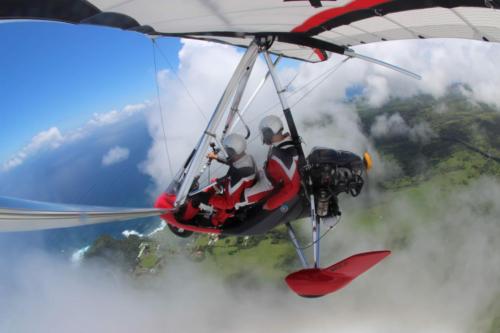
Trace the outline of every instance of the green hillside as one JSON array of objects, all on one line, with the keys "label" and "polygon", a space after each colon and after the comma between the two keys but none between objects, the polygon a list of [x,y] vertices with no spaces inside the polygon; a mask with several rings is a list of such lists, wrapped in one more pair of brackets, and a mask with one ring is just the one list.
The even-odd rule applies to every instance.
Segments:
[{"label": "green hillside", "polygon": [[418,184],[423,180],[439,178],[445,178],[441,185],[452,184],[466,184],[468,180],[484,175],[500,176],[500,139],[498,135],[500,127],[500,115],[499,110],[484,104],[470,101],[459,92],[451,91],[448,95],[437,100],[431,96],[421,95],[407,99],[394,99],[382,107],[374,109],[359,103],[358,108],[364,132],[369,133],[377,117],[381,115],[392,115],[398,113],[410,127],[423,123],[428,124],[431,134],[426,142],[417,142],[406,136],[373,139],[377,150],[381,152],[384,158],[396,161],[398,165],[402,168],[403,174],[385,185],[391,189]]}]

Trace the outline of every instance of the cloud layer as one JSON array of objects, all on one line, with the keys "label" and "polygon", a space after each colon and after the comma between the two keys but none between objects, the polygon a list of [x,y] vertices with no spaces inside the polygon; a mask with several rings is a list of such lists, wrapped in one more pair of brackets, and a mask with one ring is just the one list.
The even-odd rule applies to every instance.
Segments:
[{"label": "cloud layer", "polygon": [[[402,41],[364,45],[356,48],[359,53],[366,54],[413,71],[423,76],[421,81],[416,81],[398,73],[379,66],[375,66],[358,60],[351,60],[340,73],[348,75],[347,81],[361,82],[365,87],[365,93],[374,106],[379,106],[391,97],[401,97],[412,96],[419,93],[427,93],[437,97],[443,96],[451,84],[458,83],[467,83],[471,88],[471,98],[486,103],[500,105],[500,99],[494,88],[500,85],[498,61],[500,54],[500,48],[497,44],[466,40],[452,39],[436,39],[432,40]],[[343,81],[339,85],[344,86]]]},{"label": "cloud layer", "polygon": [[[41,254],[25,254],[19,257],[4,272],[11,278],[3,280],[2,286],[8,286],[0,299],[0,331],[21,333],[110,332],[236,332],[285,331],[293,333],[339,331],[348,333],[407,332],[465,333],[486,331],[495,312],[489,308],[498,298],[500,287],[497,282],[500,277],[500,227],[497,222],[500,215],[500,183],[493,179],[481,179],[450,194],[438,189],[429,191],[422,202],[405,195],[379,197],[388,203],[382,216],[372,216],[377,220],[371,228],[360,228],[353,217],[354,209],[322,242],[322,261],[325,266],[357,252],[387,248],[393,249],[393,254],[341,291],[321,299],[302,299],[286,290],[283,283],[264,281],[256,265],[240,277],[241,284],[228,284],[218,273],[210,274],[202,267],[180,257],[167,259],[165,270],[155,277],[135,279],[102,263],[78,266]],[[245,282],[248,278],[258,282],[249,287]]]},{"label": "cloud layer", "polygon": [[395,113],[389,116],[385,114],[376,117],[374,122],[370,130],[371,135],[375,138],[384,138],[407,137],[414,142],[426,143],[436,136],[427,122],[423,121],[411,127],[406,122],[399,113]]},{"label": "cloud layer", "polygon": [[105,166],[109,166],[118,163],[122,162],[128,159],[130,152],[128,148],[120,147],[121,146],[117,146],[112,148],[102,157],[102,165]]},{"label": "cloud layer", "polygon": [[56,149],[65,141],[61,133],[57,127],[51,127],[50,129],[41,132],[34,136],[28,144],[24,147],[13,157],[3,163],[2,168],[3,171],[7,171],[18,166],[22,164],[26,158],[38,152],[49,149]]}]

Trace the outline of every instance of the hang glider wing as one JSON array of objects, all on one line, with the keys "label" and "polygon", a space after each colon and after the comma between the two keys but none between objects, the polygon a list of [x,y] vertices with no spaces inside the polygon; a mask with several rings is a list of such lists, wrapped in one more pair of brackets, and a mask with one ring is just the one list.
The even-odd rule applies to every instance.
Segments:
[{"label": "hang glider wing", "polygon": [[166,213],[168,210],[149,208],[141,208],[137,209],[129,208],[107,207],[101,207],[74,205],[56,204],[25,200],[4,197],[0,197],[0,232],[27,231],[40,230],[71,227],[127,220],[161,215]]},{"label": "hang glider wing", "polygon": [[500,42],[500,0],[284,0],[81,0],[3,0],[0,4],[0,19],[40,19],[108,26],[155,35],[168,35],[209,40],[247,47],[254,36],[263,35],[275,35],[277,40],[269,51],[282,56],[313,62],[327,60],[329,52],[344,54],[349,47],[361,44],[393,40],[427,38],[463,38],[494,42]]}]

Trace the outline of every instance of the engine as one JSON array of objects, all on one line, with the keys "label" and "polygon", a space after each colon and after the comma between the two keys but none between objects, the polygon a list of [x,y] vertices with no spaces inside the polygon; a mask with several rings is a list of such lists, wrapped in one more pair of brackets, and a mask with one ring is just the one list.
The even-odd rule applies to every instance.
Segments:
[{"label": "engine", "polygon": [[319,217],[339,216],[341,214],[338,205],[338,195],[341,193],[347,193],[355,197],[359,195],[362,189],[364,182],[362,177],[364,168],[363,160],[357,155],[351,152],[325,148],[315,147],[311,152],[307,158],[311,167],[310,172],[313,184],[312,189],[316,199],[316,212]]}]

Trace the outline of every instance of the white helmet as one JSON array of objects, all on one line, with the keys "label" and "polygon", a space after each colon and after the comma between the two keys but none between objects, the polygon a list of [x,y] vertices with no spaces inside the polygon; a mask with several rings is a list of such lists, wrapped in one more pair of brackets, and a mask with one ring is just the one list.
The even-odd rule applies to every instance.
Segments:
[{"label": "white helmet", "polygon": [[225,137],[222,143],[227,154],[229,159],[232,159],[237,156],[240,155],[245,152],[246,148],[246,141],[243,136],[233,133],[234,134],[230,134]]},{"label": "white helmet", "polygon": [[263,143],[270,145],[272,142],[272,138],[274,135],[281,134],[283,130],[283,124],[279,117],[274,115],[270,115],[263,118],[260,123],[259,127],[261,134]]}]

